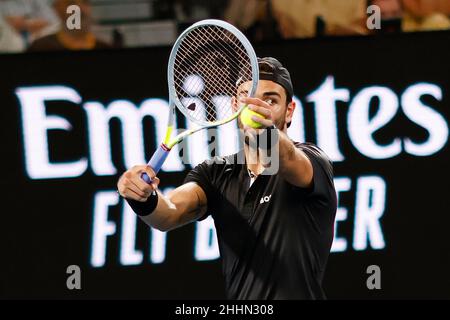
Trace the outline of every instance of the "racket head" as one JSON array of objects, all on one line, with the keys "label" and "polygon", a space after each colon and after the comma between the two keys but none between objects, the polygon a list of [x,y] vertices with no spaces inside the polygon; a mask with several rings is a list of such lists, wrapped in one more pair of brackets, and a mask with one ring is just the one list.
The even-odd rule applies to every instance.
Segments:
[{"label": "racket head", "polygon": [[250,97],[254,96],[258,85],[259,71],[257,57],[252,46],[246,37],[235,27],[224,21],[212,19],[207,19],[194,24],[184,31],[178,38],[171,51],[168,66],[168,83],[170,100],[189,120],[201,127],[212,127],[228,122],[236,118],[245,106],[238,103],[232,103],[232,97],[237,98],[238,88],[241,84],[246,83],[246,91]]}]

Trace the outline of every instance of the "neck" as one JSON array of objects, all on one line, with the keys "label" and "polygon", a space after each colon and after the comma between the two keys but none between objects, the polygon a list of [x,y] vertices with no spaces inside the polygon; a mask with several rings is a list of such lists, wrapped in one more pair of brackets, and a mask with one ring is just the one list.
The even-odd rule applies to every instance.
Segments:
[{"label": "neck", "polygon": [[[265,168],[264,164],[268,162],[264,152],[262,152],[259,148],[256,150],[252,148],[250,148],[248,144],[244,143],[244,150],[247,167],[251,172],[257,176],[263,172]],[[285,127],[284,129],[280,131],[286,134],[287,134],[287,128]]]},{"label": "neck", "polygon": [[251,172],[257,176],[263,172],[264,171],[264,167],[261,161],[260,153],[259,149],[257,150],[251,149],[246,143],[244,146],[244,150],[247,167]]}]

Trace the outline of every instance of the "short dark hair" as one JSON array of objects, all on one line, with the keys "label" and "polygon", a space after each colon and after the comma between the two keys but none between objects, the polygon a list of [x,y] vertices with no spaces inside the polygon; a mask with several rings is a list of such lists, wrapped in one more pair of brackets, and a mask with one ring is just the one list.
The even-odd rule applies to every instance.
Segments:
[{"label": "short dark hair", "polygon": [[292,103],[292,85],[290,75],[287,69],[283,67],[281,63],[276,59],[272,57],[266,57],[262,58],[258,58],[258,64],[260,75],[260,80],[270,80],[281,85],[284,89],[286,93],[286,104]]},{"label": "short dark hair", "polygon": [[[271,72],[273,71],[272,67],[269,64],[265,63],[259,63],[259,68],[260,72],[267,72],[265,73]],[[289,94],[287,89],[283,87],[284,90],[286,94],[286,105],[292,102],[292,96]]]}]

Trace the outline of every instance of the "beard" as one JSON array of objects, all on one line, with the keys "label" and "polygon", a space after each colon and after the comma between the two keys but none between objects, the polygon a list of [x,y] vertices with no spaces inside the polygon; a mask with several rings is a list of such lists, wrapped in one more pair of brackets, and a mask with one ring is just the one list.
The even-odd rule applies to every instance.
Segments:
[{"label": "beard", "polygon": [[[261,149],[270,149],[274,142],[279,140],[277,134],[275,139],[275,136],[272,132],[272,128],[257,129],[247,128],[246,130],[238,117],[239,134],[243,139],[244,143],[247,147]],[[286,121],[283,119],[274,122],[274,126],[279,130],[283,131],[286,127]],[[250,139],[253,139],[252,144]]]},{"label": "beard", "polygon": [[[247,146],[249,146],[249,138],[248,134],[252,134],[247,132],[247,131],[251,129],[245,129],[244,126],[241,121],[240,117],[237,118],[238,122],[238,126],[240,134],[244,136],[244,141]],[[284,131],[286,128],[286,122],[284,118],[280,119],[277,119],[273,121],[275,127],[281,131]],[[266,129],[253,129],[254,132],[253,135],[257,137],[263,133],[259,132]],[[258,138],[257,144],[259,147],[259,140]]]}]

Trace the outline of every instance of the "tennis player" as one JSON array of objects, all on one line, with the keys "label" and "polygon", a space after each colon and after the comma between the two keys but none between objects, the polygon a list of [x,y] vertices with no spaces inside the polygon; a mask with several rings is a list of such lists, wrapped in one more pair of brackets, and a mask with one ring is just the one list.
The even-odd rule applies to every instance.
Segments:
[{"label": "tennis player", "polygon": [[[332,163],[322,150],[312,144],[293,142],[287,135],[287,129],[291,121],[295,107],[292,82],[288,70],[274,57],[259,58],[260,79],[255,97],[246,97],[246,83],[239,85],[238,95],[241,99],[240,103],[248,104],[250,109],[265,117],[252,117],[265,128],[275,128],[278,137],[276,141],[279,155],[279,171],[275,174],[265,175],[266,166],[257,161],[249,161],[251,144],[246,142],[242,151],[236,154],[205,161],[194,168],[187,176],[183,184],[165,196],[157,189],[159,182],[151,167],[144,165],[134,167],[126,171],[118,181],[118,191],[146,224],[163,231],[169,231],[191,222],[205,219],[210,213],[214,219],[219,245],[228,299],[324,299],[325,295],[321,285],[333,238],[334,222],[337,204],[336,193],[334,188]],[[140,178],[144,171],[154,181],[149,185]],[[250,129],[239,120],[239,128],[245,131]],[[246,161],[237,161],[240,154]],[[256,149],[263,147],[256,145]]]}]

